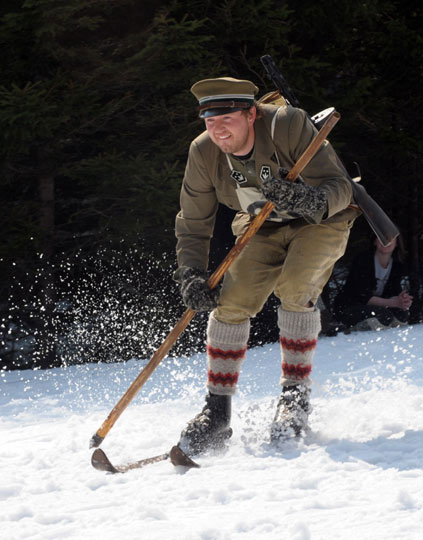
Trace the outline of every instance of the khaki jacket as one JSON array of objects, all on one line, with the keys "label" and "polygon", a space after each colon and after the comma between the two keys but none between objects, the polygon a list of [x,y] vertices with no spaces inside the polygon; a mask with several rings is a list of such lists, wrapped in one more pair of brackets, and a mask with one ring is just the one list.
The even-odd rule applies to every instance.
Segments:
[{"label": "khaki jacket", "polygon": [[[242,210],[236,190],[242,188],[231,176],[231,167],[227,155],[216,146],[205,131],[196,138],[191,144],[180,196],[180,205],[181,209],[176,218],[176,230],[178,266],[189,266],[206,270],[208,263],[210,241],[213,231],[219,202],[238,212],[233,224],[234,234],[240,235],[255,217]],[[290,169],[306,149],[316,134],[315,128],[303,110],[290,107],[279,108],[273,105],[261,105],[262,117],[255,121],[255,173],[256,188],[260,187],[260,175],[267,170],[277,177],[280,166]],[[352,201],[352,189],[337,162],[335,152],[326,140],[321,148],[303,171],[301,175],[305,182],[315,187],[319,186],[327,192],[328,210],[324,223],[354,219],[358,212],[347,208]],[[281,223],[264,224],[271,227],[280,227]],[[274,129],[272,138],[272,121],[275,116]],[[251,177],[246,185],[251,186]],[[234,164],[234,159],[229,160]]]}]

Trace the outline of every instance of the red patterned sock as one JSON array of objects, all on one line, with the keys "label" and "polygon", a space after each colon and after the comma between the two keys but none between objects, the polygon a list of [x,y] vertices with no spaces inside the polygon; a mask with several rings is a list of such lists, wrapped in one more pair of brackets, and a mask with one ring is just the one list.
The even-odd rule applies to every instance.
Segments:
[{"label": "red patterned sock", "polygon": [[207,344],[208,374],[207,387],[210,392],[221,395],[233,395],[236,391],[237,382],[239,377],[240,370],[246,354],[250,325],[249,321],[239,324],[229,324],[220,322],[211,314],[209,318],[207,333]]},{"label": "red patterned sock", "polygon": [[312,362],[317,343],[317,339],[321,328],[320,315],[320,311],[316,310],[311,312],[288,312],[279,307],[278,314],[278,323],[280,331],[280,340],[282,352],[282,375],[280,381],[281,386],[289,386],[301,383],[307,385],[311,384],[310,376],[312,368]]}]

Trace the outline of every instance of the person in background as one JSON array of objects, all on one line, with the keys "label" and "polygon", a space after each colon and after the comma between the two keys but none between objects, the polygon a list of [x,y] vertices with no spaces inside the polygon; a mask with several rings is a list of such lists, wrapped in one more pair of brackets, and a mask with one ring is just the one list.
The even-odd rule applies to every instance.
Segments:
[{"label": "person in background", "polygon": [[344,287],[334,300],[333,311],[336,319],[344,325],[346,329],[371,330],[395,327],[408,323],[409,317],[409,312],[413,299],[402,286],[404,277],[403,254],[402,242],[400,237],[393,240],[389,245],[385,246],[376,237],[373,249],[357,255],[352,262]]},{"label": "person in background", "polygon": [[[251,81],[224,77],[199,81],[190,89],[198,101],[200,114],[206,129],[191,144],[180,196],[181,209],[176,218],[176,227],[178,268],[174,277],[179,284],[185,306],[197,311],[210,311],[207,332],[207,396],[203,410],[190,421],[182,432],[178,446],[190,456],[212,449],[219,449],[230,436],[231,398],[236,390],[242,364],[245,358],[250,328],[250,318],[260,312],[272,291],[279,298],[278,319],[282,357],[281,393],[270,432],[271,441],[277,443],[288,437],[301,435],[307,429],[312,363],[321,326],[317,300],[332,271],[333,265],[344,254],[352,224],[358,212],[351,208],[352,190],[330,144],[326,140],[295,183],[284,178],[316,135],[316,129],[303,110],[286,105],[258,104],[255,99],[258,89]],[[268,199],[276,206],[273,212],[226,272],[221,290],[211,289],[207,286],[209,249],[219,202],[238,212],[231,225],[234,235],[239,238]]]}]

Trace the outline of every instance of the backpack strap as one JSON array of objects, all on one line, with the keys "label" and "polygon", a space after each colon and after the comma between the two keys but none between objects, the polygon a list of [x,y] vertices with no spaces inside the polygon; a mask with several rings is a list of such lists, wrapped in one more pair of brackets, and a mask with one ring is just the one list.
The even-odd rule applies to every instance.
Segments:
[{"label": "backpack strap", "polygon": [[280,110],[284,108],[283,106],[280,106],[276,111],[272,119],[271,126],[271,135],[273,141],[274,139],[274,135],[276,122],[277,116]]},{"label": "backpack strap", "polygon": [[[274,135],[276,122],[277,116],[280,110],[284,108],[284,106],[280,106],[276,111],[272,119],[271,126],[271,136],[273,143],[274,141]],[[276,148],[275,146],[275,156],[277,160],[279,167],[280,165],[280,163]]]}]

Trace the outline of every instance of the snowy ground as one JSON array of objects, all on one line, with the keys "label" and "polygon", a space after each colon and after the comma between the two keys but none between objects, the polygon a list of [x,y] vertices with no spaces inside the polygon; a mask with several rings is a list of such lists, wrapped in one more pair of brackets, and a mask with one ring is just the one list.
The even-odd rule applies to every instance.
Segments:
[{"label": "snowy ground", "polygon": [[[198,460],[203,467],[184,474],[165,461],[124,475],[109,475],[90,468],[89,440],[146,362],[134,360],[125,364],[91,365],[43,371],[2,372],[0,378],[0,535],[1,539],[204,540],[415,540],[423,538],[423,325],[409,328],[324,337],[319,342],[314,371],[312,433],[304,440],[289,445],[282,451],[269,450],[264,444],[279,389],[279,344],[249,350],[234,405],[233,436],[229,451],[223,456],[208,456]],[[177,439],[182,426],[203,406],[204,354],[189,359],[165,359],[109,433],[101,446],[116,464],[165,452]]]}]

